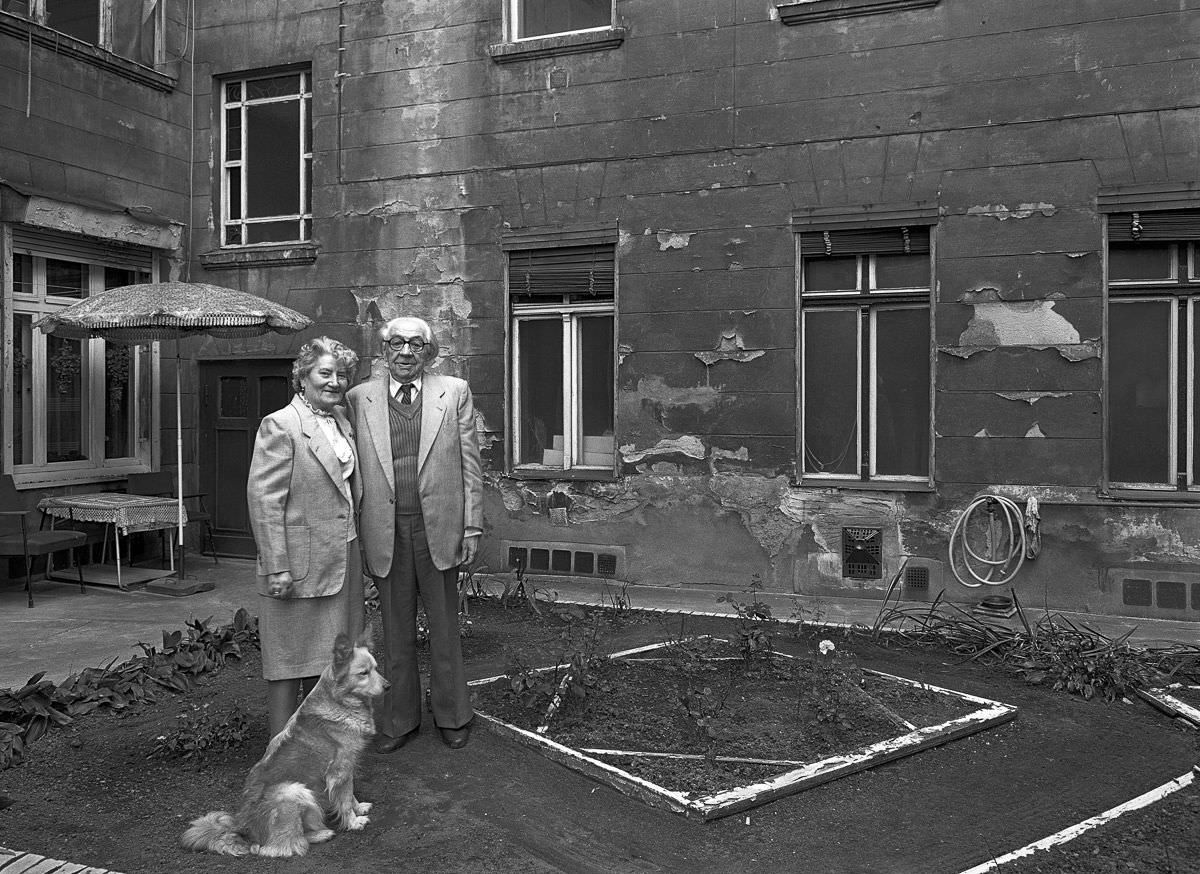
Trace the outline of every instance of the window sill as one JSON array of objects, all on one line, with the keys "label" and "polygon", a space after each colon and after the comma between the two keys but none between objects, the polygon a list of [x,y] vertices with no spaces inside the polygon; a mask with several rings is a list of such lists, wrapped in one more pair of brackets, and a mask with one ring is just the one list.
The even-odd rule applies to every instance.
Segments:
[{"label": "window sill", "polygon": [[524,40],[494,44],[488,47],[488,52],[494,62],[501,64],[574,54],[607,50],[619,47],[626,37],[627,29],[623,27],[610,27],[602,30],[547,36]]},{"label": "window sill", "polygon": [[1195,506],[1200,503],[1200,491],[1182,491],[1173,489],[1153,490],[1144,489],[1110,488],[1100,493],[1100,497],[1110,502],[1136,502],[1140,504],[1164,506]]},{"label": "window sill", "polygon": [[238,269],[250,267],[262,267],[314,263],[319,251],[319,246],[310,242],[299,243],[254,247],[243,247],[222,249],[200,254],[200,263],[208,270]]},{"label": "window sill", "polygon": [[806,477],[799,482],[791,484],[793,488],[812,488],[827,489],[931,493],[935,491],[934,485],[926,481],[890,480],[874,480],[870,481]]},{"label": "window sill", "polygon": [[509,474],[513,479],[530,480],[558,480],[611,482],[617,479],[616,473],[608,469],[575,469],[535,468],[523,467],[510,470]]},{"label": "window sill", "polygon": [[818,22],[928,8],[938,5],[941,0],[807,0],[807,2],[798,2],[776,5],[780,20],[786,27]]},{"label": "window sill", "polygon": [[13,485],[19,490],[24,490],[62,486],[90,484],[105,484],[126,479],[131,473],[145,473],[150,471],[149,467],[143,464],[134,463],[116,467],[99,469],[91,468],[82,468],[67,470],[58,470],[38,469],[12,472]]},{"label": "window sill", "polygon": [[175,88],[179,78],[161,72],[96,46],[14,14],[0,11],[0,34],[5,34],[50,50],[59,55],[73,58],[129,80],[163,92],[172,92]]}]

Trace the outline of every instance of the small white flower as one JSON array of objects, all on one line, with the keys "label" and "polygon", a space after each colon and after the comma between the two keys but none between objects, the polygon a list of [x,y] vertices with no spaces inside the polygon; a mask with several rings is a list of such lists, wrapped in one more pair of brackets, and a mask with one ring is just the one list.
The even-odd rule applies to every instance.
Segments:
[{"label": "small white flower", "polygon": [[827,655],[835,650],[835,646],[833,642],[827,639],[819,642],[818,647],[819,652],[823,656]]}]

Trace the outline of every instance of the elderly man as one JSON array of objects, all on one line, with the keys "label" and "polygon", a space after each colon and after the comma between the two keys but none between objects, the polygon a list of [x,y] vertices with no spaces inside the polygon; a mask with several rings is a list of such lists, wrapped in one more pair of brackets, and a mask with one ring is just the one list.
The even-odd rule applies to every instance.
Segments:
[{"label": "elderly man", "polygon": [[465,380],[426,371],[440,351],[431,327],[418,317],[390,320],[379,332],[388,373],[352,388],[347,397],[356,434],[362,490],[360,532],[366,570],[377,581],[383,621],[385,674],[392,685],[377,716],[380,752],[394,752],[418,734],[421,718],[421,688],[416,651],[417,595],[421,598],[429,624],[431,701],[434,720],[444,742],[454,750],[467,744],[473,711],[469,702],[458,627],[458,566],[474,560],[482,532],[482,479],[471,392]]}]

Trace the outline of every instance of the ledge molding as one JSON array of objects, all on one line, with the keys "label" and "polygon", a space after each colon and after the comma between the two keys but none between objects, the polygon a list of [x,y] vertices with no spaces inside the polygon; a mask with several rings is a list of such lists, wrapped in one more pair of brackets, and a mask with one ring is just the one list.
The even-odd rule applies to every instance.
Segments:
[{"label": "ledge molding", "polygon": [[776,5],[781,22],[785,25],[791,26],[863,16],[900,12],[935,7],[941,0],[808,0],[808,2],[798,2]]},{"label": "ledge molding", "polygon": [[488,53],[496,64],[501,64],[574,54],[608,50],[619,47],[628,35],[625,27],[610,27],[598,30],[567,34],[561,34],[516,41],[493,44],[488,47]]},{"label": "ledge molding", "polygon": [[203,253],[198,257],[202,265],[207,270],[239,269],[314,263],[319,252],[319,246],[313,242],[295,243],[296,244],[221,249]]},{"label": "ledge molding", "polygon": [[91,44],[11,13],[0,11],[0,34],[17,38],[51,50],[58,55],[71,57],[129,80],[162,92],[172,92],[178,83],[177,77],[165,74]]}]

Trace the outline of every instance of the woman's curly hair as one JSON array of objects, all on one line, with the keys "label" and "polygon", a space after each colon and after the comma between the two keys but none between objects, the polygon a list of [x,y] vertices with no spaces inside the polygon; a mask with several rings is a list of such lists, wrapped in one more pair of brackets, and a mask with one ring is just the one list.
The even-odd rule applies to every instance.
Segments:
[{"label": "woman's curly hair", "polygon": [[292,367],[292,388],[298,393],[303,393],[302,379],[309,373],[319,359],[325,355],[333,356],[339,371],[344,370],[352,376],[358,364],[359,357],[355,351],[339,341],[326,336],[322,336],[309,341],[301,347]]}]

